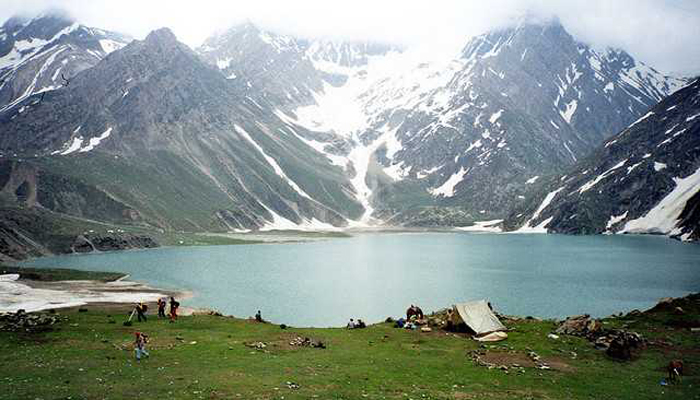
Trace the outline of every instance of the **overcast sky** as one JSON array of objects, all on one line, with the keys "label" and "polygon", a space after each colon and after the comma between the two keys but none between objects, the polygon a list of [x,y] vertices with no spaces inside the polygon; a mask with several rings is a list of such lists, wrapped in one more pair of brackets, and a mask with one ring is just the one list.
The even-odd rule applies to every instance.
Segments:
[{"label": "overcast sky", "polygon": [[193,47],[198,46],[205,38],[238,22],[249,20],[269,29],[304,36],[364,39],[396,43],[418,48],[443,50],[462,46],[469,37],[492,28],[509,24],[522,15],[545,19],[557,16],[574,37],[598,47],[610,46],[623,48],[639,59],[666,72],[700,73],[700,0],[508,0],[488,1],[466,0],[440,0],[435,2],[407,0],[355,0],[351,1],[315,0],[219,0],[0,0],[0,21],[16,14],[32,15],[50,8],[65,10],[82,24],[123,32],[140,39],[153,29],[165,26],[171,28],[180,40]]}]

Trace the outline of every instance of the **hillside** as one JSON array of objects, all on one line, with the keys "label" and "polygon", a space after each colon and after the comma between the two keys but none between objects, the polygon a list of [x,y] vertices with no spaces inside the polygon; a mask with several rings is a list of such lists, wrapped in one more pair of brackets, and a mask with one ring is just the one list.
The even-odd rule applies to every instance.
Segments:
[{"label": "hillside", "polygon": [[[465,398],[512,399],[532,398],[605,399],[688,399],[697,394],[698,337],[683,325],[697,323],[700,315],[698,295],[671,302],[686,311],[684,316],[674,314],[671,307],[657,307],[650,311],[603,319],[601,324],[609,329],[628,329],[639,333],[649,342],[637,359],[627,363],[612,359],[584,338],[564,335],[554,339],[547,337],[557,326],[556,322],[517,318],[502,319],[509,329],[507,341],[482,345],[463,334],[450,334],[436,328],[430,333],[393,328],[388,322],[357,330],[292,328],[282,330],[279,325],[205,314],[181,317],[173,324],[149,315],[149,320],[129,327],[121,326],[131,306],[85,307],[87,311],[65,310],[56,315],[60,322],[36,332],[0,332],[0,371],[5,382],[0,398],[20,398],[71,397],[90,398],[138,396],[143,399],[238,398],[255,399],[361,398],[376,399],[461,399]],[[669,360],[684,359],[684,375],[680,384],[661,386]],[[138,362],[134,360],[134,331],[148,333],[150,357]],[[303,346],[304,338],[324,344],[325,348]],[[533,352],[539,361],[532,361]],[[548,368],[538,368],[543,362]]]},{"label": "hillside", "polygon": [[509,222],[512,229],[522,226],[524,230],[539,230],[561,233],[642,233],[667,235],[684,240],[699,240],[698,205],[700,186],[700,79],[694,82],[658,103],[649,112],[600,146],[588,157],[560,176],[554,176],[543,182],[528,200],[527,206],[513,213]]}]

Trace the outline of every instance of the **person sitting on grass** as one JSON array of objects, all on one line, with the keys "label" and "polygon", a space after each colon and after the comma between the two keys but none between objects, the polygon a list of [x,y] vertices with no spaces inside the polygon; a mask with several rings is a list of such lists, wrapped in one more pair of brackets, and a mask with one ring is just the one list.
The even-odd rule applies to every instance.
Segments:
[{"label": "person sitting on grass", "polygon": [[134,345],[135,348],[136,360],[140,362],[142,355],[149,357],[150,355],[146,349],[146,345],[148,341],[148,337],[145,333],[137,332],[135,334],[136,337]]},{"label": "person sitting on grass", "polygon": [[365,322],[360,319],[358,319],[357,323],[356,328],[361,328],[359,329],[366,328],[366,326]]},{"label": "person sitting on grass", "polygon": [[170,321],[171,323],[176,321],[177,319],[177,311],[179,307],[180,304],[173,298],[175,297],[171,297],[170,300]]},{"label": "person sitting on grass", "polygon": [[261,317],[261,312],[259,309],[255,315],[255,320],[258,322],[263,322],[262,315]]},{"label": "person sitting on grass", "polygon": [[354,329],[356,328],[356,324],[353,318],[352,320],[352,317],[346,326],[347,329]]}]

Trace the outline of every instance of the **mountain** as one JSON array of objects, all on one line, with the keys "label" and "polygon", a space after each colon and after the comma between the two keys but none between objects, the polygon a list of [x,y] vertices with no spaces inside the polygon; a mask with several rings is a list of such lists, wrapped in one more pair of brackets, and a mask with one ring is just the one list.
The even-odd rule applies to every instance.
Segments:
[{"label": "mountain", "polygon": [[313,40],[284,35],[260,28],[249,22],[235,26],[220,34],[210,37],[196,50],[205,61],[219,68],[226,77],[235,84],[240,92],[257,100],[268,102],[285,111],[314,103],[318,93],[323,93],[328,86],[342,86],[347,79],[345,68],[365,66],[372,56],[381,56],[395,48],[380,43],[358,42],[340,42],[328,40]]},{"label": "mountain", "polygon": [[[360,226],[480,226],[500,224],[513,208],[528,210],[528,195],[548,182],[548,178],[586,158],[597,145],[647,112],[649,107],[684,84],[684,80],[663,75],[619,50],[595,50],[571,37],[559,23],[524,24],[471,39],[457,58],[429,63],[406,50],[382,44],[305,39],[276,34],[246,23],[208,39],[202,47],[191,51],[165,27],[106,55],[70,77],[69,83],[14,100],[0,111],[0,247],[17,254],[49,251],[40,235],[43,226],[102,223],[168,231],[237,231],[283,229],[335,229]],[[77,227],[55,242],[71,243]],[[21,229],[20,221],[36,221],[31,231]],[[5,26],[23,26],[10,20]],[[688,221],[698,216],[689,210]]]},{"label": "mountain", "polygon": [[236,85],[239,91],[247,96],[273,99],[278,106],[306,104],[314,91],[322,90],[323,79],[314,68],[310,60],[305,57],[304,43],[293,37],[275,34],[261,29],[249,22],[235,26],[222,34],[207,39],[197,51],[205,61],[219,68],[226,78]]},{"label": "mountain", "polygon": [[654,104],[683,85],[685,80],[666,76],[634,59],[622,50],[596,50],[574,39],[557,21],[544,24],[524,24],[482,35],[469,41],[458,58],[441,63],[420,62],[409,67],[403,54],[390,51],[366,58],[367,63],[341,65],[330,61],[343,58],[323,58],[313,66],[324,71],[342,71],[345,83],[315,91],[309,105],[290,110],[281,107],[290,126],[330,133],[331,144],[342,142],[343,146],[324,147],[322,138],[314,138],[320,151],[346,170],[366,211],[362,222],[414,226],[465,225],[478,220],[503,218],[512,205],[522,199],[532,182],[542,176],[561,170],[587,155],[592,148],[643,114]]},{"label": "mountain", "polygon": [[[344,226],[361,212],[361,206],[355,201],[350,183],[341,171],[299,139],[304,130],[292,131],[276,116],[251,98],[242,94],[217,69],[210,66],[166,29],[153,31],[144,41],[134,41],[122,49],[109,54],[96,65],[75,75],[68,86],[49,92],[39,104],[14,107],[0,113],[0,130],[8,133],[0,137],[0,150],[21,158],[8,167],[8,201],[87,218],[85,207],[77,207],[74,203],[96,205],[86,199],[86,192],[95,190],[115,201],[124,210],[115,214],[100,212],[102,220],[121,222],[126,218],[135,223],[166,229],[206,231]],[[40,192],[47,184],[73,202],[67,207],[38,198],[31,204],[16,193],[26,182],[29,192]],[[78,188],[68,183],[75,180],[85,185]],[[46,176],[65,178],[66,182],[58,182]],[[28,174],[19,170],[37,171]]]},{"label": "mountain", "polygon": [[68,84],[74,75],[95,65],[108,54],[126,45],[131,39],[124,35],[95,28],[86,27],[59,13],[50,13],[31,19],[12,18],[0,27],[0,109],[16,105],[34,94],[49,91]]},{"label": "mountain", "polygon": [[643,116],[613,137],[561,176],[552,177],[542,184],[522,209],[513,213],[507,223],[512,228],[519,228],[524,231],[543,231],[563,233],[645,233],[669,235],[684,240],[700,240],[700,78],[689,85],[664,99]]}]

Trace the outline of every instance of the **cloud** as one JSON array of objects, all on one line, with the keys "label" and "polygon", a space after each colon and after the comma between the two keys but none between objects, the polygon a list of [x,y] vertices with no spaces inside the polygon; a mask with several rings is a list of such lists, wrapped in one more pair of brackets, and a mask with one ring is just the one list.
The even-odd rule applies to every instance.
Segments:
[{"label": "cloud", "polygon": [[523,15],[544,19],[557,17],[574,36],[597,47],[620,47],[660,70],[700,73],[700,48],[696,42],[700,34],[700,2],[693,0],[574,0],[562,1],[540,0],[501,0],[493,1],[443,0],[436,2],[405,0],[362,0],[344,1],[310,0],[299,1],[279,0],[226,1],[208,0],[187,1],[175,0],[89,0],[3,0],[0,21],[18,13],[33,15],[49,8],[64,9],[81,23],[127,33],[137,38],[143,38],[150,30],[165,26],[170,27],[181,40],[194,48],[210,35],[241,21],[250,20],[269,29],[302,36],[371,40],[434,49],[446,49],[461,46],[472,36],[490,29],[510,24]]}]

